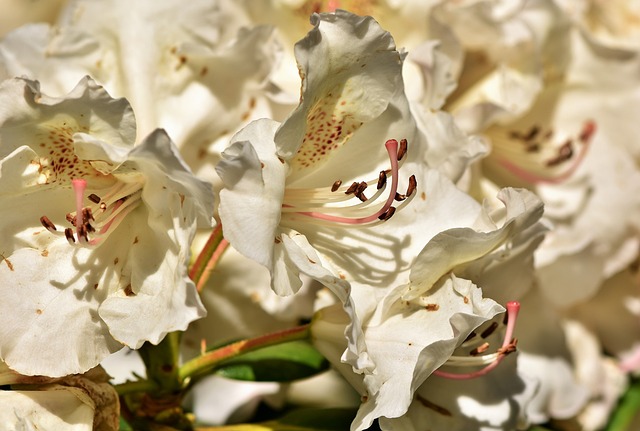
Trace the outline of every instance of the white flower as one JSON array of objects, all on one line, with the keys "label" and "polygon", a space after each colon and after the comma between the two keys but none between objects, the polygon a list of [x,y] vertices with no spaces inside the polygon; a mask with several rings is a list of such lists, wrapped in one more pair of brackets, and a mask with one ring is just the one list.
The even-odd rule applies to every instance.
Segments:
[{"label": "white flower", "polygon": [[[507,331],[506,340],[502,347],[503,353],[495,352],[475,358],[451,358],[452,353],[474,329],[504,309],[490,299],[482,299],[482,292],[471,281],[460,278],[456,274],[466,272],[479,278],[483,270],[494,260],[510,260],[510,245],[521,236],[527,236],[529,241],[536,242],[540,232],[537,222],[541,214],[541,204],[531,193],[506,189],[500,196],[506,207],[500,228],[493,221],[500,212],[490,214],[481,212],[479,205],[469,210],[474,219],[468,222],[457,211],[466,196],[445,180],[432,177],[425,187],[437,211],[423,213],[436,226],[439,219],[446,218],[454,229],[444,229],[434,236],[413,262],[410,271],[402,271],[399,276],[405,281],[376,292],[358,282],[352,282],[352,294],[355,313],[340,315],[334,308],[320,310],[313,321],[312,328],[314,343],[346,377],[363,396],[363,403],[351,429],[365,429],[377,418],[397,418],[404,415],[412,402],[414,394],[434,371],[445,363],[454,366],[472,367],[493,364],[479,374],[485,373],[496,367],[511,348],[511,334],[514,327]],[[340,336],[350,321],[354,320],[354,314],[361,320],[363,352],[344,352],[345,340]],[[369,361],[368,367],[363,367],[359,359],[365,355]],[[516,259],[523,258],[516,253]]]},{"label": "white flower", "polygon": [[79,0],[69,4],[56,28],[41,24],[25,26],[8,35],[0,45],[0,77],[24,76],[39,81],[47,94],[62,96],[72,89],[83,76],[88,75],[105,87],[114,97],[125,97],[131,104],[135,112],[140,140],[157,128],[164,128],[176,143],[189,166],[196,172],[203,168],[203,175],[213,175],[211,166],[219,160],[220,146],[228,141],[228,137],[251,119],[264,115],[264,83],[274,63],[276,50],[267,27],[243,28],[249,23],[236,13],[232,2],[195,2],[187,4],[178,0],[111,1]]},{"label": "white flower", "polygon": [[[569,318],[577,320],[595,334],[606,351],[622,360],[629,360],[626,371],[632,371],[639,368],[638,360],[640,349],[640,297],[637,265],[633,267],[625,269],[606,280],[596,294],[588,300],[576,304],[566,311]],[[635,356],[635,362],[630,360]]]},{"label": "white flower", "polygon": [[[482,133],[491,147],[490,154],[473,168],[469,191],[480,199],[496,187],[519,186],[535,190],[545,202],[545,216],[554,226],[536,254],[537,275],[539,286],[556,306],[567,307],[592,296],[604,280],[626,266],[634,259],[640,240],[637,221],[640,216],[640,172],[631,156],[640,154],[636,141],[635,118],[640,115],[638,92],[640,81],[637,75],[640,56],[600,45],[574,24],[551,1],[529,2],[521,8],[510,9],[500,6],[484,9],[481,2],[467,10],[452,5],[444,14],[439,8],[437,15],[443,22],[448,22],[464,43],[467,57],[459,88],[449,101],[449,106],[465,132]],[[515,89],[505,83],[495,85],[509,74],[503,70],[515,65],[530,71],[538,84],[536,88],[520,83]],[[498,20],[489,25],[468,12],[482,9]],[[499,51],[493,43],[482,45],[489,35],[500,34],[498,41],[512,48]],[[523,55],[512,47],[521,47]],[[517,101],[510,105],[509,98]]]},{"label": "white flower", "polygon": [[204,310],[186,270],[190,245],[197,223],[210,224],[213,198],[208,185],[194,178],[177,154],[177,150],[163,131],[156,131],[134,148],[135,123],[129,103],[122,99],[114,99],[87,77],[66,98],[52,98],[41,94],[36,82],[19,79],[5,81],[0,88],[0,195],[3,202],[0,219],[0,252],[3,261],[0,267],[0,357],[13,369],[27,375],[39,374],[57,376],[86,371],[123,345],[138,349],[146,340],[157,344],[169,331],[184,330],[188,323],[204,315]]},{"label": "white flower", "polygon": [[[221,192],[219,210],[225,237],[239,252],[270,269],[272,288],[280,295],[294,294],[302,284],[300,276],[305,275],[327,286],[343,304],[354,323],[347,328],[349,345],[346,355],[356,369],[366,369],[371,365],[366,353],[358,324],[359,312],[353,312],[353,302],[364,301],[362,305],[385,295],[388,287],[404,283],[412,261],[430,238],[445,229],[474,222],[477,205],[471,198],[460,193],[435,170],[427,170],[430,145],[455,145],[462,153],[466,137],[445,117],[432,116],[434,142],[426,143],[409,111],[401,77],[402,55],[396,51],[391,37],[370,18],[361,18],[343,11],[332,14],[313,15],[314,28],[296,47],[303,83],[301,104],[282,125],[266,119],[254,122],[237,134],[217,169],[225,186]],[[459,160],[448,164],[446,151],[441,151],[434,164],[454,173],[461,171]],[[460,212],[458,220],[451,219],[448,206],[441,208],[440,203],[447,200],[444,190],[452,194],[450,204]],[[349,295],[349,286],[353,283],[368,287]],[[445,143],[435,140],[443,135]]]},{"label": "white flower", "polygon": [[[314,249],[330,251],[338,266],[341,258],[329,238],[342,238],[342,246],[363,257],[372,253],[359,244],[372,234],[388,212],[396,192],[402,195],[410,183],[399,177],[398,155],[399,147],[397,140],[386,149],[383,141],[392,138],[405,139],[419,147],[419,138],[402,92],[401,57],[394,47],[391,38],[370,19],[341,12],[335,15],[314,15],[315,29],[296,46],[303,76],[303,96],[301,104],[282,125],[266,120],[255,122],[235,136],[217,169],[226,187],[221,192],[220,214],[226,237],[237,250],[271,269],[273,287],[279,294],[291,294],[300,287],[299,271],[328,284],[347,286],[343,280],[322,267]],[[364,259],[360,265],[371,267],[385,260],[393,243],[401,244],[404,233],[400,230],[397,241],[390,239],[376,247],[383,255]],[[362,181],[368,181],[372,189],[380,179],[380,189],[365,193],[357,189]],[[390,272],[382,266],[369,276],[382,278],[374,273]],[[362,32],[362,38],[353,38],[353,32]],[[352,270],[354,278],[363,270]],[[362,260],[354,255],[344,259]],[[363,203],[366,193],[371,198]]]},{"label": "white flower", "polygon": [[640,42],[640,3],[636,0],[555,0],[559,5],[568,13],[583,30],[589,33],[599,44],[618,49],[638,52],[638,42]]},{"label": "white flower", "polygon": [[[313,15],[315,27],[296,47],[303,83],[301,104],[282,125],[264,119],[253,123],[236,135],[217,169],[225,185],[220,194],[220,210],[225,236],[238,251],[271,269],[273,287],[279,294],[291,294],[300,287],[298,271],[329,285],[339,286],[337,294],[346,285],[343,279],[389,283],[435,232],[426,226],[421,215],[429,200],[420,183],[427,178],[426,166],[432,162],[424,156],[431,148],[417,128],[404,95],[401,75],[402,55],[397,51],[389,34],[381,30],[371,18],[361,18],[343,11],[332,14]],[[431,122],[434,147],[443,144],[436,139],[446,135],[460,151],[464,137],[447,118],[434,116]],[[442,151],[433,163],[439,166],[448,162]],[[337,276],[323,267],[340,269]],[[450,139],[450,131],[457,131],[460,135]],[[459,163],[454,163],[453,172],[460,172]]]}]

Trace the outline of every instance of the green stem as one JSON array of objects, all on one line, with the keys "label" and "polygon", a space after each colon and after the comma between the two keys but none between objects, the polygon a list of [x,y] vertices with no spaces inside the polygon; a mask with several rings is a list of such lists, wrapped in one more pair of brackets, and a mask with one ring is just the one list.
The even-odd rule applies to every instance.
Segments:
[{"label": "green stem", "polygon": [[605,429],[608,431],[631,431],[630,426],[637,414],[640,415],[640,381],[635,381],[626,392],[621,401],[619,406],[614,412],[607,428]]},{"label": "green stem", "polygon": [[190,277],[196,285],[199,292],[207,280],[212,270],[228,245],[228,242],[223,237],[222,225],[219,222],[218,224],[211,233],[210,237],[198,256],[196,260],[190,269],[189,274]]},{"label": "green stem", "polygon": [[161,391],[166,392],[174,392],[180,390],[182,386],[178,376],[179,352],[180,343],[182,332],[171,332],[157,345],[146,342],[138,351],[145,365],[148,379],[157,384]]},{"label": "green stem", "polygon": [[304,325],[265,335],[250,339],[238,341],[204,354],[185,363],[179,370],[179,378],[183,381],[188,378],[210,371],[223,362],[234,357],[268,346],[286,343],[291,341],[308,339],[310,325]]},{"label": "green stem", "polygon": [[120,396],[138,392],[145,392],[149,393],[154,392],[158,390],[157,384],[149,380],[140,380],[136,381],[132,381],[114,385],[115,389]]}]

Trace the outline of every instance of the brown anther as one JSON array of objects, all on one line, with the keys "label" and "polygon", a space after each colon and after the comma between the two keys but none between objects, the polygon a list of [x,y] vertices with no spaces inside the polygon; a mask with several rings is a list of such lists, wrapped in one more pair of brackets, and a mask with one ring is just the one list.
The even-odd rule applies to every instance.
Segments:
[{"label": "brown anther", "polygon": [[70,224],[75,226],[76,222],[76,216],[71,214],[72,213],[67,213],[65,217],[66,219]]},{"label": "brown anther", "polygon": [[85,228],[88,233],[93,233],[95,232],[95,228],[89,223],[87,221],[84,225]]},{"label": "brown anther", "polygon": [[366,202],[368,199],[364,193],[362,192],[354,194],[356,197],[363,202]]},{"label": "brown anther", "polygon": [[386,213],[381,214],[378,218],[383,221],[387,221],[388,220],[394,215],[396,208],[392,206],[385,212]]},{"label": "brown anther", "polygon": [[91,209],[87,207],[86,207],[82,209],[83,217],[86,220],[95,220],[92,213]]},{"label": "brown anther", "polygon": [[540,145],[537,143],[531,143],[530,145],[529,143],[525,149],[526,152],[531,153],[539,152],[540,150]]},{"label": "brown anther", "polygon": [[368,186],[368,184],[367,183],[363,181],[358,184],[354,193],[357,196],[361,194],[365,191]]},{"label": "brown anther", "polygon": [[332,193],[333,192],[337,191],[340,186],[341,186],[342,182],[341,180],[338,180],[334,182],[331,188]]},{"label": "brown anther", "polygon": [[534,139],[538,134],[540,131],[540,127],[536,125],[534,125],[526,135],[522,136],[522,139],[526,141],[530,141]]},{"label": "brown anther", "polygon": [[345,192],[345,194],[350,195],[348,194],[353,194],[357,189],[359,185],[357,182],[353,182]]},{"label": "brown anther", "polygon": [[465,338],[465,342],[466,342],[472,339],[478,335],[473,331],[467,336],[466,340]]},{"label": "brown anther", "polygon": [[428,311],[436,311],[441,307],[437,304],[433,303],[425,305],[425,309]]},{"label": "brown anther", "polygon": [[497,353],[503,355],[507,355],[516,351],[517,349],[517,341],[519,341],[515,338],[511,340],[511,341],[508,345],[497,350]]},{"label": "brown anther", "polygon": [[496,322],[492,322],[490,326],[481,333],[481,336],[483,339],[488,337],[497,329],[498,325],[498,323]]},{"label": "brown anther", "polygon": [[412,195],[417,188],[417,181],[414,174],[409,177],[409,184],[406,191],[405,196],[408,197]]},{"label": "brown anther", "polygon": [[404,200],[406,199],[406,195],[402,195],[397,192],[396,193],[394,199],[399,202]]},{"label": "brown anther", "polygon": [[573,155],[572,140],[568,140],[559,148],[557,157],[551,159],[546,162],[546,167],[552,167],[560,164],[570,159]]},{"label": "brown anther", "polygon": [[75,239],[73,235],[73,230],[70,228],[66,228],[64,232],[67,240],[71,245],[75,244]]},{"label": "brown anther", "polygon": [[90,194],[88,197],[88,199],[92,202],[96,204],[100,203],[101,199],[100,197],[95,194]]},{"label": "brown anther", "polygon": [[42,216],[40,219],[41,224],[48,230],[51,231],[55,231],[57,230],[54,224],[46,216]]},{"label": "brown anther", "polygon": [[472,356],[476,356],[483,353],[488,350],[489,346],[489,343],[486,342],[481,345],[475,348],[468,353]]},{"label": "brown anther", "polygon": [[387,174],[385,171],[381,171],[379,174],[379,176],[376,188],[379,190],[383,188],[386,184],[387,180]]},{"label": "brown anther", "polygon": [[105,202],[101,202],[100,205],[100,209],[103,211],[105,211],[107,207],[106,203]]},{"label": "brown anther", "polygon": [[77,230],[77,234],[79,242],[89,242],[88,237],[88,231],[86,223],[85,225],[80,226]]},{"label": "brown anther", "polygon": [[406,139],[401,139],[399,144],[400,144],[398,149],[397,156],[397,160],[399,161],[405,156],[407,151],[408,143]]}]

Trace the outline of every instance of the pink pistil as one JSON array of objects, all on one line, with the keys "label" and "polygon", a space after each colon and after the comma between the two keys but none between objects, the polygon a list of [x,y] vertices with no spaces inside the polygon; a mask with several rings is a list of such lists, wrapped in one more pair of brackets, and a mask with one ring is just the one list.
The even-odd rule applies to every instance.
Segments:
[{"label": "pink pistil", "polygon": [[507,303],[507,313],[508,319],[504,339],[501,347],[498,351],[498,356],[496,360],[483,368],[477,371],[469,373],[450,373],[438,370],[434,370],[433,374],[440,377],[457,380],[463,380],[476,378],[487,374],[498,366],[506,356],[515,349],[515,339],[512,338],[514,333],[516,320],[520,309],[520,303],[516,301],[511,301]]},{"label": "pink pistil", "polygon": [[354,218],[344,217],[326,214],[318,212],[299,212],[298,214],[309,216],[317,219],[346,224],[363,224],[375,221],[389,210],[393,203],[396,195],[398,183],[398,174],[399,170],[397,157],[398,151],[398,141],[394,139],[390,139],[385,144],[389,157],[391,165],[391,189],[387,200],[382,208],[374,214],[364,217]]},{"label": "pink pistil", "polygon": [[83,214],[84,202],[84,193],[86,189],[87,184],[86,180],[82,179],[73,179],[71,182],[75,194],[76,202],[76,218],[75,223],[76,231],[79,241],[82,236],[80,234],[81,229],[84,227],[84,218]]}]

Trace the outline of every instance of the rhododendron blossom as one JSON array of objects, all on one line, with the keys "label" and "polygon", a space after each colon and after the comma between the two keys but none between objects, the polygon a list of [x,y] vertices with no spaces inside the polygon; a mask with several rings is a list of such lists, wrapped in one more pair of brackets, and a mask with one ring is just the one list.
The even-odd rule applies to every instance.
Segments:
[{"label": "rhododendron blossom", "polygon": [[146,340],[156,344],[170,331],[186,328],[187,324],[205,313],[186,270],[191,240],[198,222],[204,226],[211,221],[212,195],[207,184],[193,177],[180,159],[173,144],[163,131],[156,131],[135,147],[135,121],[129,104],[124,99],[113,99],[91,79],[86,78],[65,98],[52,98],[40,93],[37,82],[19,79],[5,81],[0,87],[0,103],[8,108],[0,112],[0,194],[4,203],[0,211],[1,239],[0,293],[3,298],[0,307],[0,357],[13,369],[25,375],[39,374],[53,376],[84,372],[124,345],[138,349]]}]

